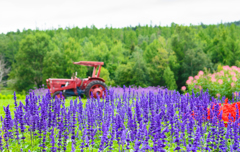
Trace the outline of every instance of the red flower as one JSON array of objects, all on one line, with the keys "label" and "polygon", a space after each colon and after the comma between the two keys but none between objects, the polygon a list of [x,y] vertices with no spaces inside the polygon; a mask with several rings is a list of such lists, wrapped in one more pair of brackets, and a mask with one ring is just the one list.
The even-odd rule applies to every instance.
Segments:
[{"label": "red flower", "polygon": [[[230,113],[232,118],[233,116],[233,121],[232,121],[233,123],[236,119],[236,104],[237,104],[239,112],[240,114],[240,102],[238,102],[231,104],[228,103],[228,97],[227,99],[226,97],[225,102],[222,106],[220,102],[219,104],[220,107],[218,115],[220,115],[221,111],[223,111],[222,114],[222,119],[224,122],[226,128],[227,126],[227,122],[229,122],[229,115]],[[208,110],[208,115],[207,119],[210,119],[210,108],[206,109]],[[196,116],[195,115],[193,110],[192,116]],[[215,104],[213,104],[212,109],[214,109]]]}]

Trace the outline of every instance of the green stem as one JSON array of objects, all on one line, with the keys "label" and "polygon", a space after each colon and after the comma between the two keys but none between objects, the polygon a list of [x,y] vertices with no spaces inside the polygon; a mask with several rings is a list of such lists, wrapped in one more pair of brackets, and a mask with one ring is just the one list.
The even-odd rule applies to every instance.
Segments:
[{"label": "green stem", "polygon": [[[22,133],[22,137],[24,137],[23,131]],[[25,143],[24,140],[23,138],[23,143]]]},{"label": "green stem", "polygon": [[30,129],[30,134],[31,140],[32,152],[33,150],[33,144],[32,135],[32,131]]}]

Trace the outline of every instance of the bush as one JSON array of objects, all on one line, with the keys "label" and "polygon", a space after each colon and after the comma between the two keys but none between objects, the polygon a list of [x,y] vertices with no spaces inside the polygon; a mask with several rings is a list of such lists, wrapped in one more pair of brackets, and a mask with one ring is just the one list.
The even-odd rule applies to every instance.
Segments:
[{"label": "bush", "polygon": [[16,96],[17,100],[22,99],[22,96],[20,94],[16,94]]},{"label": "bush", "polygon": [[13,95],[10,95],[10,94],[6,96],[8,100],[9,99],[13,99]]},{"label": "bush", "polygon": [[6,95],[2,95],[2,99],[7,99]]},{"label": "bush", "polygon": [[25,96],[23,95],[21,95],[21,99],[25,99]]},{"label": "bush", "polygon": [[199,71],[197,76],[192,77],[191,75],[186,82],[188,89],[189,90],[185,91],[186,87],[184,85],[182,88],[183,91],[191,94],[193,89],[195,93],[201,91],[201,90],[205,91],[208,89],[210,95],[216,97],[222,97],[224,96],[228,98],[232,99],[233,93],[234,92],[239,92],[240,90],[240,68],[239,68],[235,66],[230,67],[228,66],[219,66],[216,72],[212,74],[205,70],[205,74],[203,71]]}]

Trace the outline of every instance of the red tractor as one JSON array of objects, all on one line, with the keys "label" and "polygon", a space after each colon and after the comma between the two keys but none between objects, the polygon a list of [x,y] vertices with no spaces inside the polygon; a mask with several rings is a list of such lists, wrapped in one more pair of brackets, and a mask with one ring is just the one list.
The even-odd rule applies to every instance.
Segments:
[{"label": "red tractor", "polygon": [[[50,78],[46,80],[47,86],[51,93],[53,98],[57,97],[60,98],[60,93],[62,92],[63,97],[66,98],[70,96],[82,96],[85,94],[87,98],[90,98],[92,93],[94,98],[106,96],[107,86],[104,82],[106,81],[100,77],[99,78],[102,65],[104,65],[104,62],[95,62],[82,61],[78,62],[74,62],[73,64],[83,65],[88,66],[94,67],[93,70],[92,77],[84,78],[85,79],[77,78],[77,72],[73,75],[71,79],[60,79]],[[97,75],[95,75],[96,71],[97,71]],[[97,67],[98,68],[98,72],[97,69]]]}]

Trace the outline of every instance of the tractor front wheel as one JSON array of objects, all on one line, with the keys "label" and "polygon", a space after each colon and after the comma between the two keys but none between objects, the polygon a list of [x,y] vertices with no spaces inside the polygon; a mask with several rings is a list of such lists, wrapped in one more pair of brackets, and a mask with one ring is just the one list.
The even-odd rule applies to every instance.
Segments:
[{"label": "tractor front wheel", "polygon": [[56,95],[59,100],[60,98],[60,93],[62,92],[62,98],[66,99],[66,97],[63,93],[62,91],[57,91],[57,92],[54,93],[52,97],[54,98],[52,99],[55,99]]},{"label": "tractor front wheel", "polygon": [[90,98],[92,93],[93,95],[94,96],[92,97],[97,98],[98,95],[101,99],[103,97],[101,96],[106,96],[107,86],[104,82],[100,81],[96,81],[98,80],[94,81],[93,81],[88,84],[85,90],[85,94],[87,98]]}]

